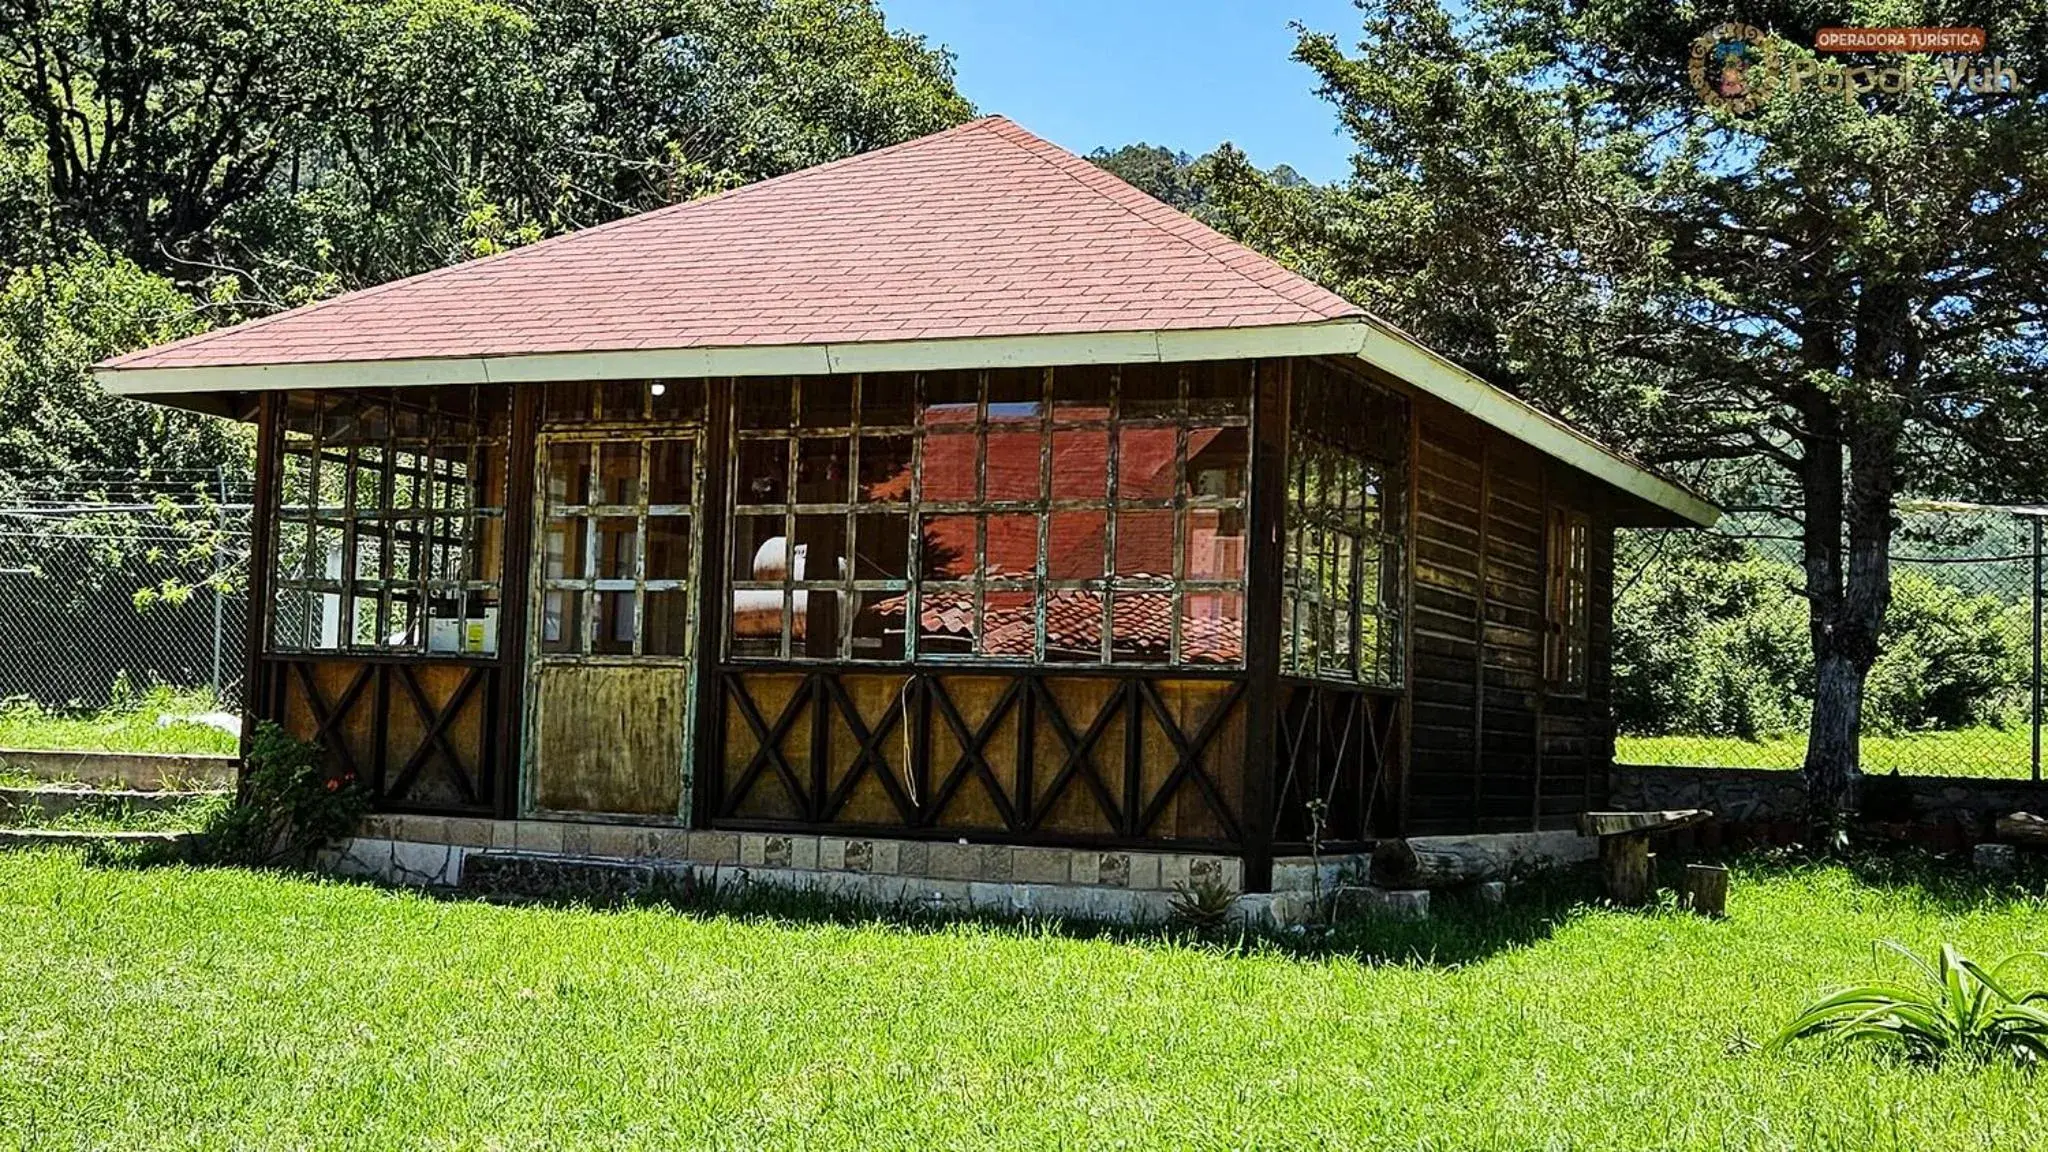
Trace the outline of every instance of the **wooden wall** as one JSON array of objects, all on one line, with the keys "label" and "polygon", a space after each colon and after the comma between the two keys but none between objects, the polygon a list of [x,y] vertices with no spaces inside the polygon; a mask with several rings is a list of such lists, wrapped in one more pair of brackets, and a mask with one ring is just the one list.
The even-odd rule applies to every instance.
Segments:
[{"label": "wooden wall", "polygon": [[[1404,829],[1410,835],[1565,828],[1599,796],[1612,754],[1609,678],[1614,493],[1438,402],[1416,398],[1413,591],[1410,617],[1412,708],[1409,761],[1403,789]],[[1543,678],[1546,509],[1557,502],[1586,512],[1593,528],[1589,686],[1582,695],[1547,690]]]}]

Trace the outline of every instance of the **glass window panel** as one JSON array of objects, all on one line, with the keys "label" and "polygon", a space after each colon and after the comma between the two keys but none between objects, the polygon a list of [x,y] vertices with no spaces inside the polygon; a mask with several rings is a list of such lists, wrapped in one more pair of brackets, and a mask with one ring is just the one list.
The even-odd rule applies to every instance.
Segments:
[{"label": "glass window panel", "polygon": [[1036,651],[1035,595],[1031,592],[1015,590],[989,590],[984,593],[982,627],[976,653],[981,656],[1009,661],[1028,662],[1034,658]]},{"label": "glass window panel", "polygon": [[359,582],[376,580],[382,578],[385,550],[382,525],[375,522],[365,522],[358,525],[355,545],[354,568],[351,576]]},{"label": "glass window panel", "polygon": [[1092,580],[1102,578],[1105,574],[1108,515],[1105,511],[1093,510],[1078,511],[1060,510],[1048,515],[1046,559],[1048,578],[1054,580]]},{"label": "glass window panel", "polygon": [[1243,417],[1250,415],[1250,374],[1245,363],[1230,361],[1188,363],[1184,368],[1188,410],[1193,415]]},{"label": "glass window panel", "polygon": [[917,377],[910,373],[867,374],[861,378],[859,423],[865,428],[898,428],[912,426],[917,422]]},{"label": "glass window panel", "polygon": [[647,522],[646,580],[685,580],[690,579],[691,519],[683,516],[650,516]]},{"label": "glass window panel", "polygon": [[792,597],[797,611],[792,630],[792,655],[812,659],[837,659],[840,655],[840,606],[838,590],[813,586],[796,589]]},{"label": "glass window panel", "polygon": [[1120,417],[1125,419],[1167,417],[1175,415],[1179,409],[1179,366],[1171,364],[1140,364],[1123,366],[1120,376],[1118,395]]},{"label": "glass window panel", "polygon": [[977,418],[980,395],[980,372],[973,370],[958,370],[923,374],[924,403],[921,422],[928,426],[973,423]]},{"label": "glass window panel", "polygon": [[788,497],[788,469],[790,442],[781,440],[747,440],[738,441],[736,501],[743,504],[768,505],[785,504]]},{"label": "glass window panel", "polygon": [[780,515],[739,515],[732,519],[732,577],[742,581],[782,581],[787,575],[786,519]]},{"label": "glass window panel", "polygon": [[1173,618],[1173,594],[1165,591],[1149,592],[1119,590],[1111,593],[1111,661],[1118,663],[1164,663],[1169,659]]},{"label": "glass window panel", "polygon": [[1194,664],[1235,664],[1243,659],[1244,594],[1236,591],[1220,592],[1199,591],[1183,594],[1181,601],[1181,657],[1183,662]]},{"label": "glass window panel", "polygon": [[280,582],[303,579],[312,574],[308,564],[308,527],[302,522],[283,521],[277,525],[273,567],[274,579]]},{"label": "glass window panel", "polygon": [[425,544],[425,521],[408,518],[389,521],[389,550],[387,575],[390,579],[409,582],[425,578],[424,556]]},{"label": "glass window panel", "polygon": [[550,423],[572,423],[588,421],[594,417],[595,390],[591,384],[582,382],[550,382],[546,386],[544,419]]},{"label": "glass window panel", "polygon": [[1118,433],[1117,494],[1121,500],[1162,500],[1172,497],[1176,481],[1176,450],[1178,429],[1162,426],[1125,427]]},{"label": "glass window panel", "polygon": [[1081,500],[1102,501],[1108,498],[1109,432],[1105,429],[1057,430],[1052,433],[1052,498],[1056,500]]},{"label": "glass window panel", "polygon": [[612,505],[633,505],[641,501],[641,446],[636,442],[604,442],[598,445],[598,457],[593,503]]},{"label": "glass window panel", "polygon": [[921,589],[917,648],[920,655],[968,655],[974,650],[975,622],[974,590],[970,587],[950,586],[926,586]]},{"label": "glass window panel", "polygon": [[972,515],[944,515],[925,518],[922,524],[920,570],[924,579],[953,580],[971,578],[977,570],[978,538],[978,518]]},{"label": "glass window panel", "polygon": [[1096,590],[1072,589],[1055,589],[1046,598],[1044,658],[1050,662],[1101,662],[1102,622],[1105,605],[1104,593]]},{"label": "glass window panel", "polygon": [[1184,491],[1188,497],[1203,499],[1240,499],[1244,496],[1246,471],[1249,460],[1248,429],[1241,426],[1215,429],[1194,429],[1189,432],[1187,479]]},{"label": "glass window panel", "polygon": [[629,591],[601,591],[593,594],[597,597],[598,619],[591,641],[590,651],[596,654],[617,655],[631,654],[637,622],[637,595]]},{"label": "glass window panel", "polygon": [[855,569],[852,577],[857,580],[903,580],[908,578],[909,532],[910,518],[905,512],[864,514],[855,517]]},{"label": "glass window panel", "polygon": [[635,517],[601,517],[597,522],[596,549],[597,553],[596,576],[600,579],[636,579],[639,562],[639,525]]},{"label": "glass window panel", "polygon": [[860,445],[858,498],[862,501],[874,503],[907,501],[911,494],[914,439],[907,435],[894,436],[868,436],[861,439]]},{"label": "glass window panel", "polygon": [[645,610],[642,622],[643,656],[681,657],[689,655],[688,630],[689,593],[685,590],[648,591],[645,600]]},{"label": "glass window panel", "polygon": [[702,381],[695,380],[654,381],[648,386],[651,415],[654,420],[662,422],[695,422],[704,419],[706,391]]},{"label": "glass window panel", "polygon": [[1036,513],[992,513],[985,517],[985,551],[984,570],[988,577],[995,579],[1031,579],[1038,571],[1038,539],[1039,517]]},{"label": "glass window panel", "polygon": [[1116,515],[1114,573],[1119,577],[1145,577],[1164,580],[1173,576],[1175,512],[1170,509],[1122,509]]},{"label": "glass window panel", "polygon": [[852,602],[855,606],[851,630],[851,649],[848,656],[853,660],[901,661],[904,657],[904,607],[907,597],[901,593],[854,592]]},{"label": "glass window panel", "polygon": [[600,386],[600,418],[607,422],[638,422],[644,419],[647,399],[647,385],[640,381],[605,381]]},{"label": "glass window panel", "polygon": [[735,656],[779,656],[785,621],[785,593],[783,589],[746,588],[732,590],[728,624],[729,652]]},{"label": "glass window panel", "polygon": [[797,442],[797,478],[796,502],[804,504],[842,504],[850,501],[849,474],[850,443],[845,437],[833,438],[807,438]]},{"label": "glass window panel", "polygon": [[988,501],[1038,501],[1042,493],[1043,441],[1039,428],[1032,426],[1014,430],[991,427],[986,437],[985,458],[985,496]]},{"label": "glass window panel", "polygon": [[735,381],[737,408],[737,426],[742,429],[788,429],[792,424],[790,381],[780,378],[758,380],[743,379]]},{"label": "glass window panel", "polygon": [[800,379],[798,427],[814,429],[827,428],[839,429],[853,425],[853,382],[849,376],[808,376]]},{"label": "glass window panel", "polygon": [[846,561],[846,517],[841,514],[801,514],[795,517],[796,544],[791,579],[834,582],[849,579]]},{"label": "glass window panel", "polygon": [[[593,445],[585,443],[557,442],[549,445],[547,465],[547,500],[554,505],[583,505],[591,503],[592,481]],[[458,503],[452,502],[445,506],[458,507]]]},{"label": "glass window panel", "polygon": [[1040,369],[998,369],[989,371],[987,389],[987,419],[990,424],[1022,423],[1039,423],[1043,418],[1045,389],[1044,371]]},{"label": "glass window panel", "polygon": [[373,596],[359,595],[351,598],[350,630],[351,644],[358,647],[374,647],[379,645],[378,599]]},{"label": "glass window panel", "polygon": [[311,508],[311,486],[314,469],[314,459],[310,451],[288,447],[283,455],[280,473],[280,508],[287,514]]},{"label": "glass window panel", "polygon": [[1100,423],[1109,419],[1111,390],[1115,369],[1108,366],[1087,365],[1057,368],[1053,370],[1052,388],[1053,398],[1052,418],[1057,423],[1089,422]]},{"label": "glass window panel", "polygon": [[928,435],[923,443],[922,480],[922,500],[928,503],[959,503],[976,500],[979,441],[973,434],[957,431]]},{"label": "glass window panel", "polygon": [[694,485],[694,443],[687,440],[662,440],[651,443],[648,502],[653,505],[686,505],[691,502]]},{"label": "glass window panel", "polygon": [[1245,515],[1238,509],[1196,509],[1187,511],[1186,569],[1184,574],[1187,579],[1206,581],[1240,581],[1245,578],[1248,549],[1244,528]]}]

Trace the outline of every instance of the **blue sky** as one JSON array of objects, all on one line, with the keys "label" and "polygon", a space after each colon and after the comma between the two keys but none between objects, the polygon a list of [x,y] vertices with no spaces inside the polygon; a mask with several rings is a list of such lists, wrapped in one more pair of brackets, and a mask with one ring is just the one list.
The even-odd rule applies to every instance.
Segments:
[{"label": "blue sky", "polygon": [[1349,0],[881,0],[891,26],[917,32],[955,52],[960,90],[984,113],[1003,114],[1075,153],[1143,141],[1199,155],[1226,140],[1238,145],[1262,168],[1285,162],[1310,179],[1327,182],[1348,175],[1350,150],[1330,106],[1314,94],[1314,74],[1288,57],[1295,39],[1289,21],[1336,33],[1347,48],[1355,43],[1361,20]]}]

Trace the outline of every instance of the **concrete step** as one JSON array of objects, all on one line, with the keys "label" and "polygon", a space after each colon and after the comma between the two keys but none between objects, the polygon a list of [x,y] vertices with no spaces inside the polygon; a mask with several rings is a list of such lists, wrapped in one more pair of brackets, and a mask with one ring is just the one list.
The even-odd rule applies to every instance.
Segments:
[{"label": "concrete step", "polygon": [[114,819],[136,814],[166,812],[207,800],[226,797],[232,793],[224,789],[147,791],[130,789],[97,789],[74,785],[47,785],[38,787],[0,787],[0,824],[33,824],[79,814]]},{"label": "concrete step", "polygon": [[0,748],[0,768],[27,775],[42,781],[141,791],[232,789],[235,785],[238,757],[216,755],[42,750]]},{"label": "concrete step", "polygon": [[123,847],[130,848],[159,849],[171,856],[181,858],[188,856],[196,837],[188,832],[81,831],[13,828],[0,830],[0,851],[23,850],[57,847],[64,848]]}]

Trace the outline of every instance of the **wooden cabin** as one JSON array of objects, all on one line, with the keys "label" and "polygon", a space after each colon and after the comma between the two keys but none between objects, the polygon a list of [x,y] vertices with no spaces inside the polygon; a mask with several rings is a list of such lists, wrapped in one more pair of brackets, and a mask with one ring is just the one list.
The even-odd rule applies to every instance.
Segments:
[{"label": "wooden cabin", "polygon": [[1557,829],[1600,801],[1611,756],[1609,629],[1615,527],[1712,522],[1715,510],[1691,493],[1459,369],[1360,309],[997,117],[908,143],[115,359],[98,370],[110,391],[252,421],[260,438],[248,711],[317,741],[391,813],[1117,850],[1199,851],[1241,859],[1247,888],[1264,887],[1275,854],[1352,851],[1384,835]]}]

